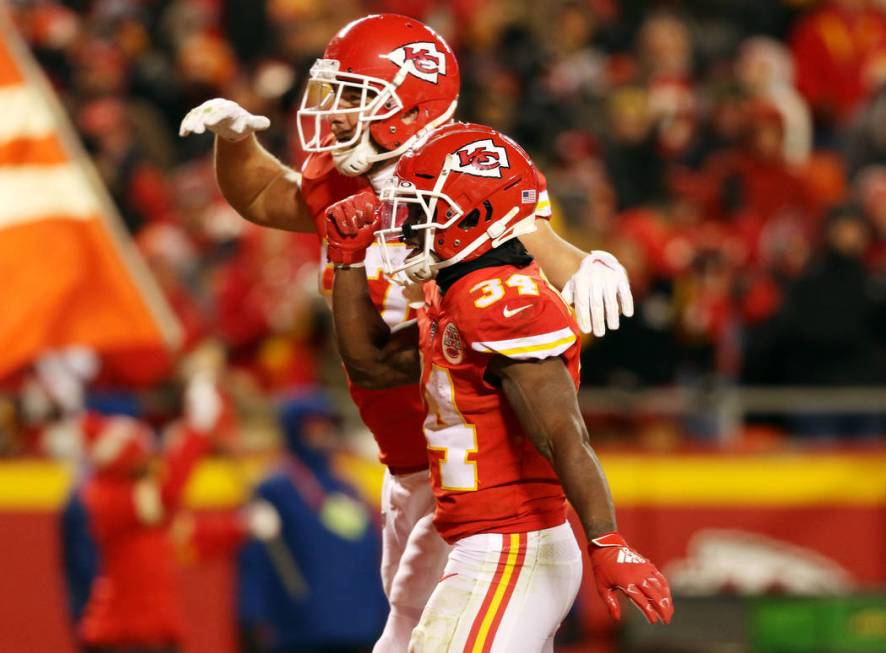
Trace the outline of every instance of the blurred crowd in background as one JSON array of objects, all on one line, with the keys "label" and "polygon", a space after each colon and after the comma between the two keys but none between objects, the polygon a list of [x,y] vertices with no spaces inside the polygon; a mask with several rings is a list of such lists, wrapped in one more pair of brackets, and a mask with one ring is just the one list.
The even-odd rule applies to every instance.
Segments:
[{"label": "blurred crowd in background", "polygon": [[[640,0],[377,0],[12,0],[14,18],[65,105],[139,247],[184,327],[186,351],[210,345],[225,358],[232,378],[255,395],[272,395],[342,380],[329,342],[329,320],[317,287],[317,238],[253,227],[228,208],[213,182],[211,136],[177,138],[178,123],[189,109],[211,97],[226,97],[273,121],[260,140],[285,162],[299,163],[294,115],[308,69],[333,34],[349,20],[377,10],[410,14],[431,24],[452,44],[462,66],[463,90],[457,118],[490,124],[525,145],[549,180],[558,230],[581,248],[611,250],[628,269],[638,310],[618,331],[586,343],[582,361],[585,384],[636,387],[720,382],[760,385],[876,385],[886,381],[886,7],[881,0],[743,0],[648,2]],[[145,380],[115,378],[111,386]]]}]

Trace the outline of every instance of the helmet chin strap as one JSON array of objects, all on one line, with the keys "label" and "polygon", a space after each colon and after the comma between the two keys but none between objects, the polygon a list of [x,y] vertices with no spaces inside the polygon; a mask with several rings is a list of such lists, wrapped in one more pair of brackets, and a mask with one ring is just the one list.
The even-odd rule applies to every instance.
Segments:
[{"label": "helmet chin strap", "polygon": [[367,173],[377,159],[378,151],[370,138],[369,128],[364,128],[361,136],[356,145],[346,150],[333,150],[331,153],[335,167],[345,176],[355,177]]},{"label": "helmet chin strap", "polygon": [[344,175],[353,177],[362,175],[368,172],[374,163],[400,156],[418,140],[450,120],[457,107],[456,99],[445,112],[429,123],[396,149],[382,152],[371,139],[368,121],[361,125],[362,131],[361,137],[353,147],[343,150],[331,150],[334,166]]},{"label": "helmet chin strap", "polygon": [[417,254],[413,262],[409,262],[409,258],[405,262],[409,265],[402,271],[410,281],[414,283],[422,283],[431,280],[436,277],[437,269],[433,267],[433,263],[436,259],[434,254],[427,255],[423,254]]}]

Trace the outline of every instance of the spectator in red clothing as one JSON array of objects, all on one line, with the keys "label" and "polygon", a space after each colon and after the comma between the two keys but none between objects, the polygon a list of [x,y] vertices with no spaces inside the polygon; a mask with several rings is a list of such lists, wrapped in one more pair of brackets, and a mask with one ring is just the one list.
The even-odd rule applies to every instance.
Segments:
[{"label": "spectator in red clothing", "polygon": [[796,211],[805,212],[808,208],[800,179],[787,163],[784,156],[784,125],[781,113],[771,103],[755,102],[747,107],[748,117],[743,147],[735,151],[728,150],[711,157],[704,172],[709,187],[716,192],[709,206],[709,214],[726,218],[744,217],[764,223],[784,211]]},{"label": "spectator in red clothing", "polygon": [[797,69],[797,87],[810,103],[817,118],[825,125],[845,123],[855,112],[863,101],[883,78],[886,71],[886,12],[869,0],[829,0],[798,22],[791,37],[790,43]]},{"label": "spectator in red clothing", "polygon": [[170,522],[180,503],[185,484],[196,464],[207,451],[222,414],[222,401],[213,383],[195,379],[187,390],[185,422],[177,439],[163,457],[160,474],[150,473],[152,433],[147,425],[127,417],[107,418],[89,413],[84,419],[84,430],[94,474],[83,486],[81,496],[99,555],[99,575],[93,583],[88,602],[79,625],[79,637],[86,653],[175,653],[182,647],[183,626],[175,575],[175,556],[169,534]]}]

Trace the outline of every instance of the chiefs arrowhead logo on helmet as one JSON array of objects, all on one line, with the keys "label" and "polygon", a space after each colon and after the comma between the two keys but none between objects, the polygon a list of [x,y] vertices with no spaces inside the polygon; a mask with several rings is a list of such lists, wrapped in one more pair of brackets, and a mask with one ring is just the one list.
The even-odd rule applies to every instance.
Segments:
[{"label": "chiefs arrowhead logo on helmet", "polygon": [[408,72],[426,81],[434,84],[438,84],[438,75],[446,75],[446,61],[444,55],[433,42],[417,42],[404,45],[381,57],[388,59],[401,68],[406,67]]},{"label": "chiefs arrowhead logo on helmet", "polygon": [[501,178],[502,174],[502,168],[510,168],[505,148],[495,145],[491,139],[485,139],[467,144],[454,153],[456,160],[452,170],[477,176]]}]

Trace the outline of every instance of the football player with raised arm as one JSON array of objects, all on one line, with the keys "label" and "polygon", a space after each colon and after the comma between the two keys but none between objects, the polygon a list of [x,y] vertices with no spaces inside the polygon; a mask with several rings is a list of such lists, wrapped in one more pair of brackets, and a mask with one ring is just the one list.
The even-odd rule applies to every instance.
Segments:
[{"label": "football player with raised arm", "polygon": [[[614,619],[621,613],[614,589],[621,589],[651,622],[669,622],[674,611],[667,582],[654,565],[631,549],[618,533],[608,484],[590,442],[577,402],[579,330],[565,303],[543,276],[521,241],[536,228],[535,203],[540,187],[538,173],[524,151],[512,141],[485,126],[451,123],[433,132],[400,158],[375,218],[356,221],[345,234],[331,216],[327,229],[328,255],[334,266],[333,315],[339,348],[352,383],[372,390],[421,381],[426,407],[424,430],[432,460],[431,471],[436,501],[434,526],[453,547],[444,571],[412,635],[409,650],[418,653],[467,651],[536,653],[552,651],[555,632],[576,597],[581,577],[581,553],[566,517],[566,498],[577,512],[588,539],[596,584]],[[389,278],[424,282],[426,304],[415,327],[392,332],[373,303],[364,268],[366,249],[376,240]],[[406,258],[396,254],[406,245]]]},{"label": "football player with raised arm", "polygon": [[[297,115],[301,146],[309,154],[299,173],[280,162],[261,146],[253,133],[269,127],[267,117],[253,115],[232,101],[215,98],[190,111],[181,124],[180,134],[214,132],[216,177],[224,197],[244,218],[260,225],[300,232],[315,232],[324,240],[330,212],[344,230],[375,208],[379,191],[390,178],[397,159],[422,132],[450,121],[457,106],[460,82],[458,63],[445,41],[419,20],[385,13],[366,17],[344,27],[330,42],[322,58],[315,62]],[[405,651],[408,637],[439,575],[432,559],[443,563],[448,549],[430,525],[433,500],[428,482],[428,459],[421,427],[424,414],[417,385],[411,383],[373,391],[352,384],[351,394],[378,445],[382,462],[388,467],[382,493],[383,531],[382,581],[391,605],[390,617],[376,651]],[[534,233],[525,235],[525,244],[550,279],[575,306],[581,328],[598,336],[618,327],[619,314],[632,315],[632,300],[626,273],[616,259],[604,251],[582,252],[558,237],[544,219]],[[373,302],[388,327],[395,329],[415,318],[402,287],[392,284],[382,275],[380,250],[373,244],[367,252],[365,273]],[[531,207],[541,219],[550,217],[550,203],[543,182]],[[331,292],[332,269],[325,265],[322,281],[325,292]],[[405,248],[391,254],[402,258]]]}]

